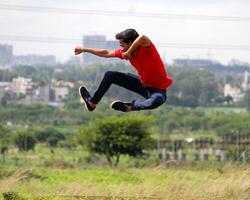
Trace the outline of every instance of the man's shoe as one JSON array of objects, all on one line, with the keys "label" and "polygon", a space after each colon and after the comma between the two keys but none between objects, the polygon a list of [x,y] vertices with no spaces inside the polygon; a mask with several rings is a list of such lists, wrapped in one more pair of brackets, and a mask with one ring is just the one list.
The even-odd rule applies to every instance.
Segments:
[{"label": "man's shoe", "polygon": [[92,107],[89,103],[89,102],[91,98],[91,97],[88,91],[84,86],[80,86],[79,89],[79,94],[82,98],[84,100],[86,109],[89,111],[93,111],[95,108],[96,107]]},{"label": "man's shoe", "polygon": [[123,112],[127,112],[127,109],[129,105],[130,107],[131,103],[125,103],[119,100],[115,100],[117,101],[113,101],[111,104],[111,108],[115,109],[113,110],[118,110]]}]

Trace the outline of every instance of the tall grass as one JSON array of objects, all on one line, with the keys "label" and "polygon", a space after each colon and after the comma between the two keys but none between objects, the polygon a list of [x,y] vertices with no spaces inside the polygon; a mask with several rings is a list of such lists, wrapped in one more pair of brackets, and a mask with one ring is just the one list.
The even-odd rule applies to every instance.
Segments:
[{"label": "tall grass", "polygon": [[44,197],[43,199],[53,198],[63,196],[70,198],[70,196],[74,196],[97,197],[91,199],[97,199],[103,197],[110,199],[140,199],[145,198],[175,200],[250,200],[250,166],[243,166],[227,165],[219,168],[211,167],[189,167],[167,168],[164,166],[155,168],[133,169],[126,168],[114,169],[97,167],[85,168],[64,169],[48,168],[30,168],[14,169],[7,175],[2,177],[0,181],[0,193],[10,191],[14,191],[26,198],[35,199],[33,198]]}]

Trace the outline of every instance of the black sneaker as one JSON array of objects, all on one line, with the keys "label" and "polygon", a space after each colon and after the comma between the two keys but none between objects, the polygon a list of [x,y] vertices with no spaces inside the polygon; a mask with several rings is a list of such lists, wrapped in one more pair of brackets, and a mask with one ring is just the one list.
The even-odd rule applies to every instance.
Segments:
[{"label": "black sneaker", "polygon": [[82,98],[84,100],[86,109],[89,111],[93,111],[95,108],[96,107],[92,107],[89,103],[88,101],[92,98],[91,97],[88,91],[84,86],[80,86],[79,89],[79,94]]},{"label": "black sneaker", "polygon": [[113,101],[111,104],[111,108],[115,109],[113,110],[118,110],[123,112],[127,112],[127,109],[129,105],[130,107],[131,103],[125,103],[119,100],[115,100],[117,101]]}]

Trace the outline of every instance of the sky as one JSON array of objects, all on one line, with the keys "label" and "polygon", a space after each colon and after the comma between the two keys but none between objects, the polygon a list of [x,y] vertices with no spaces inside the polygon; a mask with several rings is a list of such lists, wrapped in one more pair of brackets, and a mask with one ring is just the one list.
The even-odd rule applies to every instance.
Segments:
[{"label": "sky", "polygon": [[[127,28],[134,28],[141,34],[147,35],[157,47],[161,55],[166,62],[171,63],[173,59],[179,58],[204,59],[212,59],[226,64],[233,60],[238,60],[244,62],[250,63],[250,0],[151,0],[128,0],[124,1],[116,0],[52,0],[0,0],[0,44],[8,44],[13,45],[15,55],[36,54],[46,55],[51,54],[55,55],[58,62],[64,62],[74,55],[74,47],[82,45],[81,40],[82,36],[91,34],[106,35],[108,40],[115,40],[115,34]],[[13,9],[13,6],[23,6],[27,10],[19,9]],[[49,42],[40,42],[44,38],[49,38]],[[197,45],[204,48],[192,48]],[[86,14],[86,10],[90,10],[89,14]],[[220,48],[226,46],[226,50]],[[232,47],[229,51],[228,46]],[[64,39],[70,39],[68,42]],[[137,16],[141,14],[144,16]],[[34,41],[27,41],[27,39]]]}]

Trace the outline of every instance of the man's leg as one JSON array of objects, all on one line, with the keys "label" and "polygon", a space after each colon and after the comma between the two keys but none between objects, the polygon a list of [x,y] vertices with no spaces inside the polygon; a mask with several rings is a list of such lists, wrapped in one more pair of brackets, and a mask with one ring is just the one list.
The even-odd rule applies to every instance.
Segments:
[{"label": "man's leg", "polygon": [[164,103],[166,101],[167,97],[166,92],[165,90],[161,90],[149,88],[147,88],[148,97],[145,98],[147,99],[141,102],[137,101],[133,101],[132,103],[125,103],[120,101],[116,101],[111,104],[113,105],[111,105],[113,109],[118,110],[124,112],[134,111],[145,110],[153,109],[158,107]]},{"label": "man's leg", "polygon": [[86,109],[89,111],[93,111],[95,108],[97,106],[90,101],[91,100],[91,96],[85,86],[80,86],[79,89],[79,95],[81,96],[83,101],[84,101]]},{"label": "man's leg", "polygon": [[109,88],[110,88],[111,84],[115,84],[125,88],[138,94],[139,94],[144,97],[147,98],[148,96],[147,90],[145,88],[141,83],[139,79],[136,75],[128,74],[129,73],[124,73],[113,71],[107,71],[104,75],[104,76],[99,86],[95,92],[94,93],[93,98],[92,96],[91,101],[93,104],[97,104],[102,98]]},{"label": "man's leg", "polygon": [[151,89],[148,91],[150,95],[146,100],[141,102],[137,101],[133,101],[131,105],[131,109],[134,110],[138,111],[141,110],[145,110],[154,109],[158,107],[164,103],[166,101],[167,97],[166,92],[161,90],[155,90]]}]

